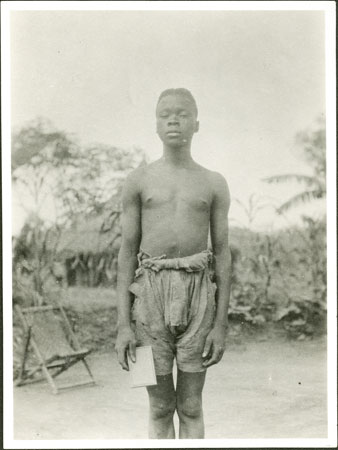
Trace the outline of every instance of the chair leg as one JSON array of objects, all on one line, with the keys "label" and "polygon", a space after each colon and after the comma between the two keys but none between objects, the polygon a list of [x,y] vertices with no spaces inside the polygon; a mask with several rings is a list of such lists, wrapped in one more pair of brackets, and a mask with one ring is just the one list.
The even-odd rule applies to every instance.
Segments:
[{"label": "chair leg", "polygon": [[44,359],[34,339],[32,338],[31,340],[32,346],[39,360],[41,365],[41,369],[47,380],[50,384],[52,388],[52,392],[55,394],[59,393],[56,385],[47,367]]},{"label": "chair leg", "polygon": [[53,394],[58,394],[58,389],[53,379],[45,365],[43,365],[42,368],[42,370],[47,379],[50,384],[51,385]]},{"label": "chair leg", "polygon": [[82,360],[82,361],[84,365],[87,370],[90,377],[93,382],[95,383],[95,380],[92,373],[86,360],[85,359],[84,357]]},{"label": "chair leg", "polygon": [[20,371],[17,383],[21,383],[24,382],[24,378],[25,366],[28,354],[28,350],[30,341],[31,333],[31,327],[29,327],[27,331],[27,334],[24,342],[23,343],[23,357],[20,369]]}]

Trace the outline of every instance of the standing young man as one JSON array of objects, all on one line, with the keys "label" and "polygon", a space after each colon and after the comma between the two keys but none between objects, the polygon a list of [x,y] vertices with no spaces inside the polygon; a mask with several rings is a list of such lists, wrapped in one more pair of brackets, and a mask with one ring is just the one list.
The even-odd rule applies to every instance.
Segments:
[{"label": "standing young man", "polygon": [[[163,144],[163,157],[147,166],[139,168],[130,174],[125,183],[123,195],[123,224],[122,243],[119,255],[118,288],[118,302],[119,326],[116,346],[119,362],[124,370],[128,370],[127,353],[134,362],[136,344],[152,346],[158,385],[147,387],[150,405],[149,438],[175,438],[173,419],[174,412],[179,413],[179,438],[204,438],[204,428],[202,406],[202,393],[207,367],[219,362],[224,351],[230,288],[230,271],[231,259],[228,244],[228,214],[230,199],[226,181],[220,174],[208,170],[197,164],[191,157],[191,140],[199,128],[197,105],[192,95],[187,89],[167,89],[160,95],[156,110],[157,133]],[[177,364],[177,381],[175,390],[172,371],[174,357]],[[207,250],[209,228],[213,252]],[[210,271],[213,262],[216,283],[211,280]]]}]

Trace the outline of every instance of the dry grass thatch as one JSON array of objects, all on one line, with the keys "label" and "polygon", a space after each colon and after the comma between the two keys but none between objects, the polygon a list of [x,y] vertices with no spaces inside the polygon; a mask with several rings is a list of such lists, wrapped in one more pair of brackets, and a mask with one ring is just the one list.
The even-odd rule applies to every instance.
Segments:
[{"label": "dry grass thatch", "polygon": [[61,234],[57,247],[56,252],[64,257],[71,257],[80,254],[92,254],[113,253],[117,253],[120,245],[121,236],[118,221],[119,212],[111,218],[112,223],[107,227],[107,214],[104,213],[99,215],[85,216],[79,217],[71,229],[64,230]]}]

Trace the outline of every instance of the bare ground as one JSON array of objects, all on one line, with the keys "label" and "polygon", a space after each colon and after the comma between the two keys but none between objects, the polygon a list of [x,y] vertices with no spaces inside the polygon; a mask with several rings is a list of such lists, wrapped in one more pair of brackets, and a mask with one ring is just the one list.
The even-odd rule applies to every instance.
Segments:
[{"label": "bare ground", "polygon": [[[209,369],[204,392],[204,411],[206,439],[242,438],[327,438],[326,385],[326,340],[322,338],[311,341],[294,342],[278,340],[231,345],[218,365]],[[88,359],[97,382],[97,386],[67,390],[58,395],[52,394],[48,384],[44,383],[16,387],[14,391],[14,439],[43,440],[75,439],[147,439],[147,396],[145,388],[131,389],[129,385],[128,374],[120,369],[116,361],[115,352],[108,353],[91,355]],[[82,367],[78,365],[68,371],[64,380],[79,379],[83,376]]]}]

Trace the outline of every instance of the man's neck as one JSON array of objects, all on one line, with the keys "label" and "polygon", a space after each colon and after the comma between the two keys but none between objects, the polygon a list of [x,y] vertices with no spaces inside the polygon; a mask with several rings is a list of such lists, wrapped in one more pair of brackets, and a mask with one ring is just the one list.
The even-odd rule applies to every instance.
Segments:
[{"label": "man's neck", "polygon": [[194,162],[191,156],[190,144],[189,146],[183,146],[185,147],[176,148],[168,147],[164,146],[163,151],[163,159],[165,163],[171,166],[180,167],[184,167],[189,165]]}]

